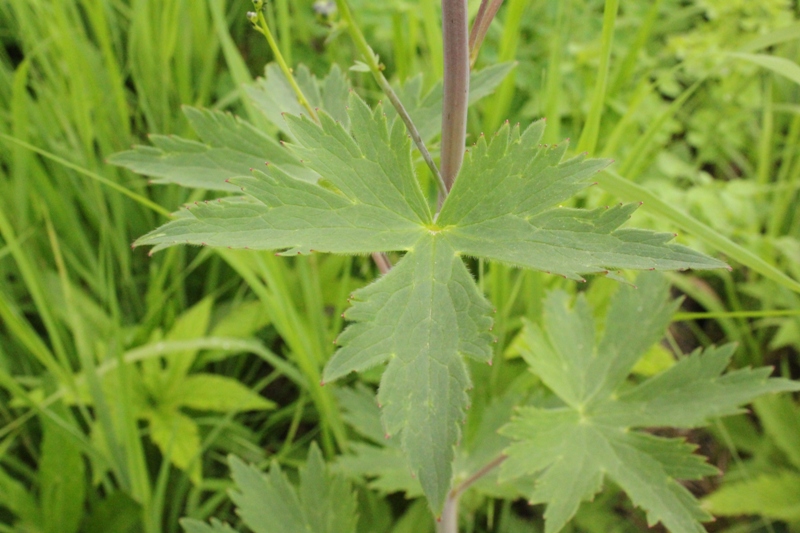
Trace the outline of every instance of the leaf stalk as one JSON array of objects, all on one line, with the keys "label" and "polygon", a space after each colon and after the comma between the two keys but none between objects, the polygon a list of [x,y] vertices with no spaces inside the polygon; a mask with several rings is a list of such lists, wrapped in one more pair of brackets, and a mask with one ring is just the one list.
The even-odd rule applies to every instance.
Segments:
[{"label": "leaf stalk", "polygon": [[248,13],[248,19],[252,24],[255,30],[265,36],[270,48],[273,53],[275,59],[295,94],[299,103],[306,109],[311,117],[315,122],[320,123],[315,111],[311,106],[295,79],[292,70],[285,60],[278,44],[274,38],[264,15],[264,7],[263,0],[254,0],[254,4],[256,11]]},{"label": "leaf stalk", "polygon": [[503,463],[507,458],[506,454],[501,454],[481,468],[468,478],[452,489],[446,498],[441,518],[438,525],[437,533],[458,533],[458,506],[461,495],[478,481]]},{"label": "leaf stalk", "polygon": [[441,194],[446,196],[448,189],[443,178],[442,174],[431,156],[410,116],[383,73],[384,66],[379,63],[378,57],[370,47],[353,17],[346,0],[335,0],[341,16],[347,26],[348,31],[356,47],[362,55],[365,63],[376,81],[388,98],[406,127],[412,139],[435,178]]}]

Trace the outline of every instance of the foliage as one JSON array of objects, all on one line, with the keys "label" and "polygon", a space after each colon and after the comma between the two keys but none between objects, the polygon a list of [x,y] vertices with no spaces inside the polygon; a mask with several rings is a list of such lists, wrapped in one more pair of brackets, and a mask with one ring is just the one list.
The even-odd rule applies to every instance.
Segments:
[{"label": "foliage", "polygon": [[542,327],[527,325],[523,356],[531,368],[565,405],[547,409],[529,407],[520,409],[517,417],[501,431],[517,441],[507,449],[508,458],[502,466],[501,480],[540,473],[530,501],[547,504],[545,532],[558,532],[576,512],[581,501],[591,499],[599,490],[606,475],[625,491],[634,503],[646,511],[650,527],[660,521],[671,531],[705,531],[698,522],[712,519],[701,510],[691,493],[677,481],[681,479],[698,479],[717,471],[692,452],[695,448],[678,439],[668,439],[633,430],[651,427],[693,428],[707,423],[713,418],[737,413],[739,406],[764,393],[800,389],[796,382],[768,378],[771,369],[738,370],[722,376],[735,348],[731,345],[696,351],[667,370],[632,387],[624,381],[644,351],[662,336],[677,306],[667,301],[668,285],[660,278],[642,275],[637,280],[638,289],[624,287],[610,303],[602,336],[599,340],[588,302],[581,295],[571,310],[565,292],[551,292],[546,302]]},{"label": "foliage", "polygon": [[[315,252],[358,253],[406,251],[404,258],[382,280],[353,294],[354,305],[344,316],[356,322],[336,341],[343,346],[328,363],[322,380],[329,381],[388,361],[378,400],[383,406],[386,434],[402,433],[401,441],[413,473],[418,477],[434,511],[441,509],[452,478],[453,447],[459,436],[458,423],[464,416],[470,379],[460,355],[487,362],[491,359],[489,303],[480,295],[458,255],[484,257],[579,279],[582,273],[607,272],[607,268],[715,268],[723,264],[679,246],[665,244],[672,236],[618,228],[636,207],[631,205],[591,211],[552,208],[586,186],[586,179],[608,163],[578,158],[562,161],[567,146],[540,147],[544,122],[525,129],[503,127],[491,142],[481,139],[464,165],[458,181],[434,220],[411,165],[410,142],[399,119],[389,125],[380,106],[372,110],[355,95],[350,95],[346,119],[338,120],[319,110],[320,127],[307,118],[284,115],[296,144],[289,145],[295,160],[302,161],[314,182],[278,162],[268,161],[265,172],[255,171],[252,178],[229,178],[227,182],[241,187],[248,197],[219,200],[188,208],[179,218],[139,239],[136,244],[155,245],[155,250],[183,242],[237,248],[280,250],[281,256]],[[239,139],[222,124],[234,125],[229,119],[203,135],[217,139],[224,149],[232,150]],[[150,160],[150,152],[140,149],[117,159],[137,169],[139,159]],[[181,175],[189,174],[197,162],[184,163]],[[180,165],[169,151],[158,156]]]},{"label": "foliage", "polygon": [[[358,491],[358,531],[433,532],[434,522],[395,436],[387,441],[372,396],[381,368],[362,372],[362,405],[371,404],[369,427],[357,424],[336,383],[318,386],[344,324],[348,295],[376,279],[375,267],[363,256],[312,254],[281,259],[268,252],[174,248],[151,258],[128,247],[135,238],[168,220],[169,209],[239,191],[224,176],[244,176],[268,159],[292,156],[273,141],[295,143],[287,122],[266,113],[280,107],[296,113],[273,66],[253,85],[273,56],[259,35],[249,30],[242,1],[128,0],[11,0],[0,3],[0,324],[0,530],[178,533],[180,516],[196,517],[213,530],[239,524],[229,502],[229,453],[260,466],[274,460],[290,478],[317,440],[326,459],[347,474]],[[506,120],[528,124],[546,115],[543,143],[581,138],[579,151],[590,145],[588,121],[597,126],[595,155],[617,160],[610,169],[628,189],[613,189],[607,173],[596,174],[600,186],[581,190],[563,206],[596,209],[622,201],[643,202],[632,224],[662,232],[683,231],[678,242],[727,261],[734,269],[668,275],[676,290],[688,295],[661,347],[650,349],[628,384],[672,365],[673,354],[737,341],[731,369],[773,363],[781,376],[797,378],[798,334],[796,280],[800,275],[797,204],[799,117],[797,110],[798,7],[791,2],[687,1],[621,2],[612,25],[600,27],[607,1],[539,2],[508,0],[490,28],[471,83],[474,100],[469,122],[469,144],[492,136]],[[510,443],[496,432],[517,404],[549,409],[559,403],[513,353],[527,335],[522,323],[541,324],[544,295],[550,289],[585,293],[600,324],[616,284],[598,275],[584,285],[500,262],[463,256],[464,263],[493,310],[493,366],[465,360],[472,383],[461,439],[454,450],[453,485],[464,483]],[[770,397],[757,401],[753,412],[677,433],[701,446],[723,476],[687,484],[717,518],[710,531],[791,527],[792,499],[740,499],[751,486],[778,486],[798,471],[786,446],[787,424]],[[352,0],[357,20],[436,157],[442,53],[437,2]],[[304,88],[325,109],[326,74],[333,71],[371,105],[385,97],[359,64],[344,23],[329,2],[270,0],[267,17],[285,57]],[[459,519],[467,531],[490,533],[542,530],[540,508],[527,509],[516,499],[533,494],[535,478],[528,475],[498,486],[496,468],[462,494]],[[275,409],[231,412],[178,404],[173,395],[183,380],[210,375],[223,377],[275,405]],[[577,531],[645,531],[647,525],[612,483],[591,502],[583,503],[568,528]],[[227,124],[243,133],[235,147],[244,164],[222,170],[178,176],[168,160],[157,170],[161,146],[223,164],[230,159],[215,139],[194,134],[191,121]],[[175,464],[175,431],[154,440],[148,416],[163,410],[193,422],[194,460],[184,469]],[[105,160],[133,145],[151,144],[152,166],[139,170],[159,182],[156,186]],[[212,300],[208,322],[192,339],[166,340],[176,323]],[[412,165],[430,209],[435,209],[430,175],[412,151]],[[173,381],[166,369],[186,353],[197,354],[187,372]],[[753,519],[730,513],[738,503],[748,503]],[[198,187],[193,192],[174,184],[179,178]],[[608,56],[606,84],[600,83],[603,58]],[[410,501],[386,494],[407,489]],[[280,100],[260,104],[254,94]],[[396,115],[383,101],[389,124]]]},{"label": "foliage", "polygon": [[[273,462],[266,476],[255,466],[248,466],[235,457],[229,459],[236,489],[231,496],[245,525],[255,533],[303,533],[311,531],[322,533],[354,533],[356,525],[356,496],[347,482],[340,476],[329,472],[318,447],[312,444],[305,467],[301,468],[299,486],[295,489],[277,464]],[[233,532],[227,525],[214,521],[208,526],[195,520],[184,520],[183,525],[187,533]]]}]

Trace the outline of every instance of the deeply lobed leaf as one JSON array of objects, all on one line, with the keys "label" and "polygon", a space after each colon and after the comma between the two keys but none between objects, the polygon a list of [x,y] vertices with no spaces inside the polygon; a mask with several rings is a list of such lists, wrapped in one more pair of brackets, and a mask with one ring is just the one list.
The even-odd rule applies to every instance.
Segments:
[{"label": "deeply lobed leaf", "polygon": [[581,274],[605,272],[613,268],[664,270],[687,268],[722,268],[725,264],[684,247],[668,243],[674,236],[645,231],[619,228],[638,206],[630,204],[592,211],[554,207],[588,185],[586,180],[609,164],[605,160],[587,160],[583,155],[562,162],[568,143],[557,146],[539,146],[544,129],[544,121],[538,121],[521,134],[518,126],[512,128],[507,124],[489,141],[482,137],[466,157],[461,172],[436,222],[448,231],[448,238],[456,250],[465,255],[482,257],[580,280]]},{"label": "deeply lobed leaf", "polygon": [[[354,294],[356,303],[345,316],[353,322],[339,339],[341,347],[325,368],[325,381],[388,362],[379,393],[386,432],[398,437],[412,472],[417,476],[434,511],[438,513],[451,482],[453,457],[470,383],[463,355],[487,362],[491,356],[489,307],[459,256],[484,257],[579,279],[581,274],[616,268],[715,268],[724,264],[668,242],[673,236],[620,228],[636,207],[631,205],[591,211],[556,207],[586,185],[588,178],[607,164],[579,157],[562,161],[567,147],[539,147],[544,123],[536,123],[525,131],[505,126],[490,142],[482,138],[471,152],[452,191],[435,220],[414,174],[409,138],[399,121],[388,122],[381,105],[372,110],[352,92],[346,115],[320,110],[318,125],[306,117],[285,116],[284,125],[294,142],[259,171],[227,179],[229,184],[240,187],[245,197],[220,199],[187,207],[175,220],[136,241],[158,249],[184,243],[280,251],[284,254],[323,252],[354,254],[395,250],[406,254],[387,276]],[[218,133],[204,139],[211,147],[236,137]],[[597,369],[607,371],[610,385],[622,378],[599,363]],[[289,162],[302,162],[302,173]],[[624,371],[627,359],[620,355]]]},{"label": "deeply lobed leaf", "polygon": [[329,473],[318,447],[312,444],[306,465],[300,469],[299,487],[295,489],[277,464],[273,463],[267,476],[253,466],[246,465],[234,456],[229,460],[237,491],[231,492],[231,496],[244,523],[255,533],[355,533],[357,517],[357,504],[355,494],[348,483],[339,475]]},{"label": "deeply lobed leaf", "polygon": [[693,427],[707,422],[709,418],[737,412],[739,406],[764,393],[800,389],[799,384],[783,379],[768,379],[769,369],[739,370],[722,375],[734,351],[733,345],[698,351],[663,372],[630,389],[622,385],[639,357],[662,335],[677,304],[668,301],[668,284],[656,274],[640,275],[637,289],[623,286],[611,302],[602,339],[598,340],[592,313],[582,295],[571,310],[566,294],[557,291],[548,296],[542,328],[527,324],[523,356],[533,370],[566,406],[549,409],[526,407],[501,432],[517,441],[506,450],[508,458],[502,466],[501,478],[508,479],[537,475],[536,486],[530,496],[532,503],[546,503],[546,533],[557,533],[576,512],[581,502],[592,498],[600,489],[606,475],[627,492],[633,503],[646,510],[650,526],[660,521],[671,531],[704,532],[699,522],[710,518],[678,479],[696,479],[717,471],[692,452],[694,447],[676,439],[665,439],[634,430],[638,428],[660,426]]},{"label": "deeply lobed leaf", "polygon": [[460,433],[459,428],[468,400],[465,390],[471,385],[462,354],[485,362],[490,360],[490,306],[478,291],[471,276],[445,239],[432,236],[421,239],[382,280],[353,293],[354,304],[344,316],[356,322],[344,331],[338,340],[342,346],[326,366],[324,377],[326,381],[334,380],[352,371],[360,371],[388,361],[377,398],[383,407],[383,421],[388,435],[400,433],[401,445],[433,508],[438,510],[449,487],[452,473],[453,447]]}]

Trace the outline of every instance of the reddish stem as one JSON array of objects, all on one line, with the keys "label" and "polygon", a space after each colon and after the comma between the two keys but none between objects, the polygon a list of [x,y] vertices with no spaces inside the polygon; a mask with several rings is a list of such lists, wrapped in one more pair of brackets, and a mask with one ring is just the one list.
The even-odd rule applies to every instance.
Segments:
[{"label": "reddish stem", "polygon": [[442,0],[444,65],[443,103],[441,153],[441,173],[448,191],[451,189],[462,164],[465,150],[470,67],[469,62],[469,49],[467,0]]}]

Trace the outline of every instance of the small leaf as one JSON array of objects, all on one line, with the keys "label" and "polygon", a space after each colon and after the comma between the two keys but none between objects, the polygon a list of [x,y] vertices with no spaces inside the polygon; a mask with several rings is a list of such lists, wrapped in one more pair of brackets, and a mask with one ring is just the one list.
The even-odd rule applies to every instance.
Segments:
[{"label": "small leaf", "polygon": [[[80,449],[73,440],[64,435],[64,431],[48,418],[43,418],[43,431],[42,450],[38,473],[40,489],[40,511],[44,533],[73,533],[78,531],[83,516],[86,487],[84,460]],[[54,408],[60,416],[68,418],[62,422],[71,425],[75,422],[67,419],[72,418],[64,405],[59,405]]]},{"label": "small leaf", "polygon": [[704,500],[704,507],[715,514],[724,516],[759,515],[770,519],[794,522],[800,521],[800,473],[787,471],[782,473],[760,475],[754,479],[731,483],[727,483]]},{"label": "small leaf", "polygon": [[277,464],[273,463],[267,476],[252,466],[248,466],[232,455],[229,461],[237,489],[230,494],[244,523],[256,533],[355,533],[357,519],[355,494],[349,485],[341,476],[330,474],[316,445],[312,445],[306,465],[300,471],[300,490],[295,490]]},{"label": "small leaf", "polygon": [[346,476],[354,481],[366,478],[370,489],[386,494],[401,492],[405,495],[406,499],[414,499],[423,495],[423,491],[418,478],[412,477],[411,471],[408,467],[408,460],[401,449],[393,445],[379,446],[371,445],[361,442],[355,442],[350,445],[350,453],[340,456],[337,460],[337,465]]},{"label": "small leaf", "polygon": [[252,391],[235,379],[211,374],[193,374],[185,378],[177,387],[175,394],[178,405],[189,408],[201,410],[225,412],[231,412],[274,409],[275,404]]},{"label": "small leaf", "polygon": [[800,406],[794,402],[790,396],[770,396],[757,399],[754,406],[760,424],[766,433],[780,450],[784,452],[789,460],[796,468],[800,469]]},{"label": "small leaf", "polygon": [[169,459],[176,467],[186,472],[190,480],[196,485],[200,484],[202,476],[202,466],[200,461],[201,445],[198,426],[192,419],[175,410],[167,411],[151,411],[146,414],[149,425],[151,440],[157,445],[164,457]]},{"label": "small leaf", "polygon": [[[164,339],[172,341],[196,339],[206,335],[209,324],[214,301],[210,296],[202,300],[180,315]],[[172,354],[167,360],[167,371],[165,376],[161,376],[162,371],[160,365],[157,361],[151,361],[146,367],[151,380],[155,379],[159,381],[164,380],[165,390],[171,390],[178,385],[194,364],[198,351],[188,351]],[[152,376],[155,372],[159,376]]]},{"label": "small leaf", "polygon": [[[245,87],[245,91],[255,105],[272,123],[291,136],[291,130],[287,128],[282,113],[298,116],[307,113],[304,107],[299,103],[295,92],[277,64],[271,63],[266,66],[264,78],[260,78],[253,84]],[[322,109],[344,125],[345,129],[349,129],[349,117],[345,111],[350,90],[349,82],[338,65],[333,64],[329,73],[322,81],[318,81],[303,64],[294,71],[296,80],[312,107]]]}]

